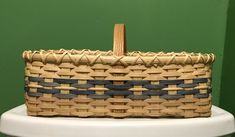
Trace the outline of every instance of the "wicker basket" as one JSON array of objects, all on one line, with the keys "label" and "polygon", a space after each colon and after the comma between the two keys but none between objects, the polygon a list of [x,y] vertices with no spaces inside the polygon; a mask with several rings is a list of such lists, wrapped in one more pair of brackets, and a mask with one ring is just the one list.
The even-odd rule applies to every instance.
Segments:
[{"label": "wicker basket", "polygon": [[147,52],[126,52],[125,41],[125,28],[123,24],[116,24],[114,28],[114,40],[113,51],[109,51],[71,50],[55,50],[25,51],[23,54],[26,64],[25,69],[25,93],[28,115],[37,116],[67,116],[90,117],[184,117],[207,117],[211,115],[211,67],[215,57],[213,54],[190,53],[183,52],[179,53]]}]

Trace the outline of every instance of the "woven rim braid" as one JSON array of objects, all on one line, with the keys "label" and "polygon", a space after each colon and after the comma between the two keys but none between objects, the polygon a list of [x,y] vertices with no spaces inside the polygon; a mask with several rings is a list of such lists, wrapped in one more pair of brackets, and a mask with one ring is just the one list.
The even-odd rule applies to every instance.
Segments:
[{"label": "woven rim braid", "polygon": [[44,51],[46,50],[34,51],[26,51],[23,53],[23,57],[25,60],[30,62],[35,61],[40,61],[44,63],[54,63],[59,64],[63,62],[65,62],[72,63],[76,65],[81,64],[85,64],[92,65],[97,63],[106,64],[112,65],[121,64],[125,66],[129,65],[140,64],[146,65],[148,66],[156,64],[160,65],[179,64],[183,65],[188,64],[198,64],[200,63],[205,64],[209,64],[213,62],[215,58],[214,54],[191,53],[184,52],[178,53],[171,52],[169,53],[160,52],[156,53],[152,52],[141,52],[137,51],[133,52],[128,52],[123,56],[118,56],[114,55],[112,51],[106,51],[108,52],[103,51],[77,50],[66,50],[63,49],[59,50],[50,50]]},{"label": "woven rim braid", "polygon": [[211,85],[211,70],[212,64],[215,59],[214,54],[191,53],[183,52],[179,53],[169,52],[171,53],[158,52],[141,52],[137,51],[131,52],[127,52],[125,42],[125,28],[123,24],[116,24],[114,28],[114,32],[113,51],[69,50],[59,49],[61,50],[54,50],[24,51],[23,56],[26,62],[25,71],[25,94],[27,110],[28,114],[34,116],[67,116],[90,117],[117,117],[121,118],[128,117],[207,117],[211,115],[211,94],[212,90]]}]

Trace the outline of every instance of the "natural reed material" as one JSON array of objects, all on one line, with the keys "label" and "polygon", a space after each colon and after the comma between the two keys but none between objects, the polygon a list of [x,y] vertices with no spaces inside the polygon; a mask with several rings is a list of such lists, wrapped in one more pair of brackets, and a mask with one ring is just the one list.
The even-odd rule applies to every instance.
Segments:
[{"label": "natural reed material", "polygon": [[165,53],[161,52],[157,53],[151,52],[144,53],[140,52],[126,52],[125,41],[125,29],[123,24],[116,24],[114,32],[114,51],[108,51],[72,50],[24,51],[23,56],[26,62],[25,73],[25,89],[26,103],[29,115],[38,116],[67,116],[90,117],[208,117],[211,113],[211,66],[215,58],[213,54],[189,53],[184,52],[178,53]]}]

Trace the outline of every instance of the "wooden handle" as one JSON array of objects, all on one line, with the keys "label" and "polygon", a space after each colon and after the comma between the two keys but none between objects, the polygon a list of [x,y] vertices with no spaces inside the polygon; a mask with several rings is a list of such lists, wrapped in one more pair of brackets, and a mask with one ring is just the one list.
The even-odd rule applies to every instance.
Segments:
[{"label": "wooden handle", "polygon": [[123,24],[115,24],[114,29],[114,34],[113,47],[113,51],[114,55],[118,56],[122,56],[125,55],[126,51],[126,47],[125,34],[125,25]]}]

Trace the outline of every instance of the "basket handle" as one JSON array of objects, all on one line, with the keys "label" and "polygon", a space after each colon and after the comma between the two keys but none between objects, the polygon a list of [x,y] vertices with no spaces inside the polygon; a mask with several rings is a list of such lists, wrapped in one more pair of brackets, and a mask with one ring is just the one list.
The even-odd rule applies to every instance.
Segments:
[{"label": "basket handle", "polygon": [[113,47],[113,51],[114,55],[118,56],[122,56],[125,55],[126,51],[125,30],[125,25],[123,24],[115,24],[114,29]]}]

